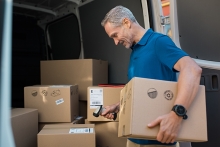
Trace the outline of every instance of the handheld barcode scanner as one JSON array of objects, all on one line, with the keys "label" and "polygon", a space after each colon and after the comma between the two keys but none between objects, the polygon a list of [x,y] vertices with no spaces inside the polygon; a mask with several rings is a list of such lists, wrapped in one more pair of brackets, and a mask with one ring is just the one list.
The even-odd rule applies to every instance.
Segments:
[{"label": "handheld barcode scanner", "polygon": [[[95,117],[99,117],[100,114],[105,111],[105,110],[104,106],[103,108],[101,104],[100,106],[98,106],[96,110],[93,112],[93,116]],[[116,120],[117,116],[117,113],[112,113],[114,116],[113,120]]]}]

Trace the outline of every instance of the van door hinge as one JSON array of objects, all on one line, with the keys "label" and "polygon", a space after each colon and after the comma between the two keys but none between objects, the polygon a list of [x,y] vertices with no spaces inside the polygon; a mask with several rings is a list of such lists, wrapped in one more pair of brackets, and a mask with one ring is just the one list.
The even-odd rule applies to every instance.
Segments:
[{"label": "van door hinge", "polygon": [[168,16],[160,16],[161,24],[162,25],[166,25],[170,24],[170,17]]}]

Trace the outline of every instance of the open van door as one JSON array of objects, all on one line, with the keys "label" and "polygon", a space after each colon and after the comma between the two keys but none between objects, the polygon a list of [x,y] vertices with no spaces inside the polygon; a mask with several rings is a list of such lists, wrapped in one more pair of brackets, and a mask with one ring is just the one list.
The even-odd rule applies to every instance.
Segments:
[{"label": "open van door", "polygon": [[[218,16],[220,12],[219,5],[220,7],[220,1],[216,0],[203,0],[197,1],[186,0],[182,1],[170,0],[170,21],[172,34],[172,38],[176,45],[186,51],[198,64],[203,70],[200,83],[201,85],[205,85],[206,91],[206,103],[207,119],[208,141],[200,143],[192,143],[192,147],[200,147],[219,146],[220,142],[219,138],[220,134],[220,106],[219,108],[220,100],[219,98],[220,94],[220,41],[220,30],[219,28],[220,24],[220,20]],[[199,126],[199,119],[198,124]]]},{"label": "open van door", "polygon": [[0,3],[0,146],[3,147],[15,147],[14,143],[11,126],[11,110],[10,112],[11,106],[11,46],[12,20],[12,1],[10,0],[1,0]]},{"label": "open van door", "polygon": [[[197,63],[203,70],[200,84],[205,85],[206,91],[206,99],[208,138],[208,142],[198,143],[192,143],[192,147],[199,147],[218,146],[220,142],[219,138],[220,134],[220,126],[216,124],[220,124],[220,108],[219,106],[220,102],[219,98],[220,94],[220,41],[220,30],[219,28],[220,24],[220,20],[218,16],[220,12],[219,5],[220,7],[220,1],[216,0],[202,0],[198,2],[189,0],[180,1],[172,0],[151,0],[152,13],[153,17],[154,30],[161,33],[169,35],[178,47],[179,47],[188,53]],[[163,6],[168,4],[169,1],[169,15],[164,15]],[[166,4],[162,3],[166,2]],[[199,119],[198,124],[199,126]]]}]

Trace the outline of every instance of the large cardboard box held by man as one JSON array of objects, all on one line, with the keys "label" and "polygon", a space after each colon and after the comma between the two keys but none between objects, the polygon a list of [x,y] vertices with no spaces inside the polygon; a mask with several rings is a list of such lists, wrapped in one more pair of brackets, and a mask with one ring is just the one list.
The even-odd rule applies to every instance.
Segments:
[{"label": "large cardboard box held by man", "polygon": [[95,131],[94,124],[66,124],[62,125],[45,125],[41,131],[39,132],[37,136],[38,140],[38,147],[94,147],[96,146],[95,141]]},{"label": "large cardboard box held by man", "polygon": [[[160,126],[153,128],[148,128],[147,124],[154,120],[159,116],[166,114],[170,112],[174,104],[177,94],[177,82],[173,82],[157,80],[142,78],[134,78],[128,82],[121,92],[119,122],[119,129],[118,136],[121,137],[142,138],[155,140]],[[183,141],[200,142],[207,141],[207,127],[206,110],[205,87],[200,85],[198,92],[195,98],[190,107],[187,111],[188,119],[182,121],[181,128],[177,137],[177,141]]]},{"label": "large cardboard box held by man", "polygon": [[87,87],[100,84],[107,83],[108,83],[108,63],[109,62],[100,60],[92,59],[77,59],[73,60],[59,60],[41,61],[41,84],[44,85],[65,84],[75,85],[76,83],[79,87],[79,99],[82,100],[87,100]]},{"label": "large cardboard box held by man", "polygon": [[[105,106],[115,104],[119,102],[120,100],[120,93],[123,87],[103,87],[95,86],[92,86],[88,87],[88,93],[87,91],[88,96],[87,107],[87,112],[88,110],[87,117],[88,121],[114,121],[103,117],[102,116],[96,117],[93,116],[93,113],[96,109],[98,107],[101,105],[104,107]],[[115,121],[116,121],[118,121],[118,117],[117,117]]]},{"label": "large cardboard box held by man", "polygon": [[39,122],[71,122],[78,116],[79,110],[78,105],[79,101],[78,92],[78,85],[53,85],[49,86],[40,85],[36,86],[28,86],[24,88],[24,104],[25,108],[34,108],[38,109],[39,115]]},{"label": "large cardboard box held by man", "polygon": [[118,126],[119,122],[91,122],[86,119],[85,122],[85,124],[95,124],[96,136],[96,146],[99,147],[126,147],[127,138],[118,137]]},{"label": "large cardboard box held by man", "polygon": [[13,135],[16,147],[37,147],[37,143],[38,125],[38,111],[37,109],[23,108],[14,108],[12,109],[11,110],[11,123]]}]

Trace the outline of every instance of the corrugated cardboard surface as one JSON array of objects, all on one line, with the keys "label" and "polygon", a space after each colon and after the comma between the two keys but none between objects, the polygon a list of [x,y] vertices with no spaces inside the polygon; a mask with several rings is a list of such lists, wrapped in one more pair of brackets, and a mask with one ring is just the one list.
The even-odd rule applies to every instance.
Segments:
[{"label": "corrugated cardboard surface", "polygon": [[[78,86],[77,85],[71,86],[73,85],[59,85],[45,86],[41,85],[39,86],[29,86],[24,88],[24,102],[25,102],[24,106],[27,108],[34,108],[38,109],[39,115],[39,122],[72,122],[79,114]],[[57,101],[62,100],[59,102]]]},{"label": "corrugated cardboard surface", "polygon": [[13,134],[16,147],[37,147],[37,142],[38,124],[38,113],[37,109],[21,108],[13,108],[11,111],[11,121]]},{"label": "corrugated cardboard surface", "polygon": [[70,124],[84,124],[85,122],[85,121],[84,117],[78,116],[80,117],[75,118],[73,122],[69,123],[58,123],[54,122],[50,123],[38,123],[38,132],[40,132],[43,128],[45,125],[53,125],[57,124],[55,125],[63,124],[61,125],[65,124],[69,125]]},{"label": "corrugated cardboard surface", "polygon": [[[103,106],[111,105],[119,102],[120,100],[120,91],[121,91],[123,87],[101,87],[95,86],[92,86],[88,87],[88,93],[87,91],[88,96],[87,107],[87,112],[88,110],[87,117],[88,121],[113,121],[115,120],[110,120],[101,116],[97,117],[95,117],[94,118],[93,113],[96,109],[96,108],[91,107],[91,102],[92,104],[91,97],[91,90],[95,89],[100,90],[101,90],[103,95],[101,99],[103,100]],[[100,100],[98,100],[97,106],[100,105]],[[117,119],[114,121],[118,121],[119,120],[117,116]],[[96,105],[95,103],[94,105]]]},{"label": "corrugated cardboard surface", "polygon": [[[124,91],[121,96],[120,114],[119,130],[119,136],[127,136],[137,138],[155,139],[159,129],[159,126],[154,128],[148,128],[146,125],[155,119],[159,116],[166,114],[170,112],[173,106],[177,93],[177,83],[173,82],[139,78],[133,78],[126,86]],[[195,99],[192,103],[190,107],[187,111],[188,119],[182,121],[181,129],[177,137],[177,141],[189,141],[194,142],[207,141],[207,129],[206,110],[205,87],[200,85],[197,95]],[[130,117],[132,119],[127,119]]]},{"label": "corrugated cardboard surface", "polygon": [[90,122],[87,120],[85,120],[85,123],[88,124],[95,124],[96,134],[96,146],[99,147],[126,147],[126,145],[127,139],[125,138],[118,137],[118,122]]},{"label": "corrugated cardboard surface", "polygon": [[108,62],[106,61],[91,59],[78,59],[74,60],[59,60],[41,61],[41,84],[45,85],[46,84],[52,85],[53,84],[68,84],[73,85],[77,84],[79,87],[79,99],[82,100],[87,100],[87,87],[100,84],[101,83],[108,83]]},{"label": "corrugated cardboard surface", "polygon": [[69,125],[45,125],[45,127],[39,132],[37,136],[38,138],[38,147],[80,147],[95,147],[95,128],[93,133],[69,133],[70,129],[73,128],[94,128],[94,125],[92,124],[71,124]]}]

